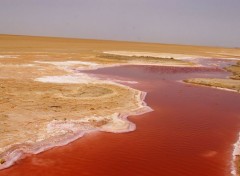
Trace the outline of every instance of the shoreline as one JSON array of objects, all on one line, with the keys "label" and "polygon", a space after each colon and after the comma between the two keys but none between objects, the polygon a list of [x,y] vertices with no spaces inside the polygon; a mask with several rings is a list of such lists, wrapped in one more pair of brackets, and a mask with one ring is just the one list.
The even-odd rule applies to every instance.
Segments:
[{"label": "shoreline", "polygon": [[[232,152],[232,160],[230,161],[231,167],[231,174],[235,176],[239,176],[240,168],[236,167],[239,165],[240,165],[240,131],[239,134],[238,141],[232,145],[234,146]],[[121,64],[106,66],[107,67],[123,66],[132,65],[157,66],[175,67],[191,67],[195,68],[202,67],[207,67],[201,64],[191,66],[183,65],[170,65],[152,64],[146,64],[142,63],[134,64],[128,63],[126,64]],[[184,80],[180,80],[176,82],[178,82],[186,84],[199,86],[216,89],[226,91],[236,93],[240,93],[236,90],[225,88],[215,86],[211,86],[200,84],[189,82],[188,82]],[[106,68],[104,67],[101,67],[97,68],[92,68],[88,70],[96,70],[100,68]],[[234,58],[229,58],[229,60],[234,60],[238,61],[238,59]],[[227,60],[226,58],[216,58],[219,59]],[[206,58],[209,59],[215,59],[213,58]],[[193,58],[189,58],[193,60],[195,59]]]},{"label": "shoreline", "polygon": [[204,87],[209,88],[221,90],[231,92],[238,93],[238,91],[236,90],[225,88],[218,87],[216,86],[212,86],[201,84],[191,82],[187,82],[183,80],[181,81],[177,81],[179,82],[191,85]]},{"label": "shoreline", "polygon": [[[115,131],[108,128],[104,130],[100,129],[88,129],[84,130],[80,129],[80,130],[73,133],[69,133],[68,135],[58,136],[51,139],[55,142],[47,144],[48,138],[46,141],[42,141],[42,143],[37,143],[29,148],[29,144],[23,144],[21,148],[16,149],[12,148],[1,154],[7,153],[11,159],[9,162],[6,162],[0,165],[0,171],[8,168],[14,165],[14,163],[30,154],[36,154],[52,149],[52,148],[66,145],[84,136],[85,134],[93,132],[102,132],[121,133],[134,131],[136,128],[135,124],[128,120],[128,117],[134,115],[140,115],[152,111],[152,109],[148,106],[144,100],[147,94],[146,92],[141,91],[137,90],[141,93],[138,96],[139,108],[124,114],[119,114],[118,117],[120,119],[127,122],[129,125],[128,129],[124,130]],[[62,69],[69,73],[73,73],[73,75],[53,76],[45,76],[50,78],[54,77],[77,76],[78,74],[74,75],[74,71],[80,71],[80,74],[86,75],[95,80],[103,81],[100,77],[100,79],[94,75],[85,73],[81,73],[82,70],[96,70],[101,68],[110,67],[114,67],[130,65],[146,65],[144,64],[133,64],[129,63],[127,64],[101,65],[100,67],[88,68],[79,68],[70,69],[66,67],[59,68],[57,65],[58,69]],[[119,80],[111,79],[104,81],[106,84],[112,84],[124,87],[130,87],[119,83]],[[228,91],[235,92],[234,90],[209,86],[202,85],[184,82],[185,81],[178,81],[182,83],[213,88]],[[46,82],[40,79],[45,77],[40,77],[34,81]],[[236,158],[235,154],[231,163],[235,163]],[[146,64],[148,65],[163,66],[156,64]],[[64,121],[65,125],[69,121]],[[235,173],[234,169],[232,169],[232,173]],[[234,149],[233,154],[237,147],[237,145]],[[82,83],[76,82],[77,85]],[[234,167],[235,164],[232,164],[232,167]],[[49,62],[45,64],[52,64]],[[38,145],[43,146],[39,148]],[[174,65],[169,67],[175,67]],[[4,157],[0,157],[1,158],[5,159]],[[194,65],[190,67],[195,67]],[[238,142],[240,143],[240,138]],[[51,124],[52,122],[48,123]],[[187,66],[182,66],[185,67]],[[57,83],[59,82],[54,82]],[[70,122],[71,124],[71,119]]]},{"label": "shoreline", "polygon": [[[81,120],[54,120],[48,123],[47,126],[48,130],[53,131],[65,130],[67,133],[61,135],[52,136],[43,140],[39,142],[26,143],[20,144],[16,144],[2,153],[1,152],[0,158],[2,163],[0,165],[0,170],[6,169],[14,165],[17,161],[22,159],[30,154],[36,154],[52,149],[52,148],[66,145],[84,136],[85,134],[93,132],[103,132],[122,133],[134,131],[136,129],[136,125],[127,119],[129,116],[138,115],[153,111],[153,109],[148,106],[144,100],[147,94],[146,92],[140,91],[114,81],[114,79],[104,81],[95,77],[91,76],[91,74],[81,73],[91,78],[87,82],[94,80],[97,81],[102,81],[106,84],[111,84],[130,89],[137,91],[138,93],[135,97],[138,103],[138,108],[133,109],[125,113],[117,113],[113,114],[113,121],[123,123],[124,121],[124,127],[128,127],[124,129],[115,129],[111,127],[111,124],[104,125],[100,127],[96,127],[85,125]],[[61,68],[57,67],[71,73],[73,71],[65,67]],[[47,82],[38,78],[41,80],[36,79],[35,81]],[[62,83],[65,81],[61,80],[58,82],[54,83]],[[93,121],[98,117],[93,116]],[[79,76],[74,74],[69,76]],[[97,68],[87,68],[90,69],[99,69]],[[82,84],[77,81],[76,84]],[[53,76],[49,76],[51,80]],[[69,75],[63,75],[63,77]],[[62,76],[55,76],[56,77],[60,77]],[[65,82],[67,84],[70,82]],[[88,118],[87,116],[83,118]],[[99,68],[103,68],[103,66]],[[74,128],[74,130],[71,129]]]},{"label": "shoreline", "polygon": [[[61,135],[36,143],[36,147],[33,143],[14,146],[10,149],[3,153],[9,154],[10,159],[11,161],[0,164],[0,170],[7,168],[13,165],[18,160],[23,158],[29,154],[35,154],[40,153],[58,146],[62,146],[72,142],[84,136],[84,134],[100,131],[105,132],[120,133],[133,131],[137,128],[135,124],[128,120],[128,117],[132,115],[138,115],[152,111],[152,110],[144,101],[147,94],[148,93],[137,90],[139,93],[137,96],[139,107],[128,112],[122,114],[118,114],[112,117],[116,120],[121,120],[129,126],[124,130],[118,129],[112,130],[110,126],[104,126],[104,128],[94,128],[91,126],[81,126],[82,120],[54,120],[49,122],[47,126],[49,130],[59,129],[64,128],[65,131],[69,130],[70,131],[66,134]],[[37,64],[53,64],[58,70],[65,71],[70,74],[65,74],[61,76],[49,76],[43,75],[34,79],[43,82],[45,80],[40,78],[48,78],[52,79],[53,77],[57,78],[61,77],[61,78],[71,82],[72,81],[74,82],[74,77],[71,81],[71,76],[76,77],[83,75],[80,79],[84,79],[84,75],[88,76],[91,79],[81,83],[86,84],[94,80],[104,81],[104,79],[98,78],[93,75],[84,73],[79,74],[74,71],[83,70],[93,70],[101,68],[122,66],[131,65],[151,65],[155,66],[178,67],[204,67],[201,64],[197,65],[180,65],[168,63],[161,63],[133,62],[114,64],[109,65],[86,61],[76,61],[76,63],[69,61],[60,61],[54,63],[60,63],[60,65],[55,65],[50,61],[36,61]],[[126,87],[132,87],[121,84],[124,80],[109,79],[105,81],[106,84],[110,83],[116,85]],[[239,145],[238,141],[235,146],[233,151],[234,159],[235,161],[237,157],[234,154],[235,150]],[[223,90],[232,91],[224,88],[212,87]],[[76,131],[70,130],[70,127],[75,127]],[[70,65],[61,65],[61,63],[68,63]],[[75,64],[80,66],[75,68]],[[78,80],[76,80],[76,84],[79,84]],[[2,153],[0,156],[0,162],[2,157]],[[192,57],[187,59],[193,59]],[[48,143],[49,140],[52,143]],[[62,81],[60,78],[60,83]],[[76,128],[81,127],[78,129]],[[92,119],[95,120],[95,118]]]},{"label": "shoreline", "polygon": [[238,135],[238,140],[233,145],[232,160],[231,165],[232,169],[231,174],[235,176],[239,176],[240,174],[240,167],[239,169],[240,163],[240,131]]},{"label": "shoreline", "polygon": [[[238,158],[238,163],[240,166],[240,137],[239,137],[238,141],[236,143],[232,144],[234,146],[231,153],[233,159],[227,160],[227,162],[230,166],[230,174],[233,174],[235,176],[239,176],[239,174],[236,174],[238,169],[237,169],[236,165],[236,161]],[[231,92],[238,93],[237,91],[230,89],[217,87],[204,85],[191,83],[186,82],[183,80],[177,80],[179,81],[175,81],[177,82],[191,85],[202,86],[204,87],[217,89],[226,91]],[[236,153],[235,150],[238,150],[238,153],[237,154],[233,154]],[[174,67],[176,66],[171,66]],[[238,134],[240,135],[240,133]]]},{"label": "shoreline", "polygon": [[[117,118],[118,118],[128,123],[128,129],[122,130],[112,130],[109,128],[104,129],[99,128],[93,129],[88,129],[84,130],[80,129],[76,131],[65,134],[67,135],[57,136],[53,136],[52,138],[44,140],[38,143],[32,144],[19,144],[18,146],[14,146],[6,151],[0,155],[2,159],[6,160],[5,161],[4,163],[0,165],[0,170],[2,170],[12,166],[19,160],[23,159],[26,156],[30,154],[38,154],[45,151],[49,150],[53,148],[66,145],[84,136],[85,134],[93,132],[102,132],[121,133],[130,132],[136,130],[136,125],[130,121],[128,119],[129,116],[138,115],[153,111],[152,108],[149,107],[144,100],[147,94],[146,92],[141,92],[138,97],[140,106],[136,109],[129,112],[130,113],[122,114],[118,114]],[[67,121],[62,122],[66,125],[72,122],[67,120]],[[54,121],[53,121],[48,124],[48,127],[51,126]],[[77,120],[74,123],[78,124]]]}]

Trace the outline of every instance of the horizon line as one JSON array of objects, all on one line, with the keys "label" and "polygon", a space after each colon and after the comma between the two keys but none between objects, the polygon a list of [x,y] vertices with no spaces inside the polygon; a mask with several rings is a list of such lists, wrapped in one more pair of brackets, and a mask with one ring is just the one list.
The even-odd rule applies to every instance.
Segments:
[{"label": "horizon line", "polygon": [[105,39],[97,38],[88,38],[76,37],[60,36],[56,36],[42,35],[38,35],[18,34],[4,33],[0,33],[0,35],[18,36],[33,37],[37,37],[54,38],[70,39],[89,40],[105,41],[114,42],[126,42],[133,43],[152,44],[169,45],[175,45],[198,47],[218,48],[238,49],[240,49],[240,47],[234,47],[222,46],[204,45],[187,44],[173,43],[165,43],[142,41],[124,40]]}]

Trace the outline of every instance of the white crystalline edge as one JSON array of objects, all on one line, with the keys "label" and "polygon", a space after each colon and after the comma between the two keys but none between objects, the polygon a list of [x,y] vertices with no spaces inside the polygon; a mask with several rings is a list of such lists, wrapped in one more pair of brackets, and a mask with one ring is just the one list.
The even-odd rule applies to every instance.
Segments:
[{"label": "white crystalline edge", "polygon": [[233,145],[232,159],[231,168],[231,174],[235,176],[237,176],[237,169],[235,163],[237,158],[235,157],[240,155],[240,132],[238,138],[237,142]]},{"label": "white crystalline edge", "polygon": [[[172,57],[176,59],[190,59],[201,58],[205,58],[210,59],[214,57],[210,57],[195,55],[188,55],[182,54],[166,53],[161,53],[149,52],[145,52],[129,51],[105,51],[102,53],[108,54],[124,56],[139,56],[137,57],[145,56],[161,58],[172,58]],[[221,58],[221,57],[217,59],[235,60],[240,60],[240,58]],[[209,53],[211,53],[210,51]],[[220,52],[219,54],[221,54]]]},{"label": "white crystalline edge", "polygon": [[33,67],[37,65],[31,64],[1,64],[0,62],[0,66],[3,67]]},{"label": "white crystalline edge", "polygon": [[57,83],[72,84],[76,84],[83,83],[81,84],[92,83],[105,83],[112,84],[116,85],[117,83],[121,83],[136,84],[139,82],[135,81],[127,81],[115,79],[109,79],[105,80],[99,79],[96,77],[91,76],[93,77],[88,76],[88,74],[83,73],[79,73],[75,75],[53,76],[46,76],[34,79],[37,81],[47,83]]},{"label": "white crystalline edge", "polygon": [[46,61],[34,61],[37,63],[47,64],[51,64],[57,66],[69,66],[80,65],[95,66],[100,65],[98,64],[93,62],[79,61],[61,61],[63,62],[59,61],[48,61],[50,62]]},{"label": "white crystalline edge", "polygon": [[[136,125],[128,120],[127,117],[131,115],[139,115],[147,112],[154,111],[149,107],[145,105],[147,104],[143,101],[146,95],[146,92],[141,92],[138,96],[138,100],[141,100],[139,108],[125,114],[119,114],[115,113],[111,116],[106,118],[111,119],[111,122],[98,128],[94,128],[86,126],[76,126],[80,123],[84,122],[88,122],[91,120],[99,121],[107,117],[96,117],[98,116],[87,117],[79,120],[59,121],[55,120],[50,122],[47,126],[48,133],[53,134],[52,136],[57,138],[50,140],[48,139],[38,142],[34,145],[27,146],[23,145],[24,147],[11,150],[5,152],[7,156],[2,157],[7,161],[5,163],[0,165],[0,170],[7,168],[14,164],[18,160],[22,158],[27,154],[37,154],[57,146],[62,146],[67,144],[81,137],[86,133],[97,131],[109,132],[116,133],[120,133],[133,131],[136,129]],[[54,135],[67,135],[62,137],[54,136]]]},{"label": "white crystalline edge", "polygon": [[235,93],[239,91],[231,89],[218,87],[212,86],[208,86],[210,87],[221,90],[223,90],[231,92],[235,92]]},{"label": "white crystalline edge", "polygon": [[158,53],[146,52],[142,52],[126,51],[106,51],[102,53],[108,54],[124,56],[135,56],[139,57],[144,56],[160,58],[170,58],[174,57],[176,59],[190,58],[195,57],[199,57],[201,56],[189,55],[180,54],[164,53]]},{"label": "white crystalline edge", "polygon": [[38,143],[39,147],[35,146],[32,146],[32,148],[27,148],[29,149],[22,148],[16,149],[12,151],[8,152],[8,157],[7,161],[3,164],[0,165],[0,170],[3,169],[7,168],[11,166],[18,160],[22,158],[27,154],[37,154],[55,147],[57,146],[61,146],[66,145],[71,142],[81,137],[86,133],[91,132],[91,130],[87,131],[78,131],[80,132],[73,134],[75,135],[67,136],[69,137],[65,140],[53,141],[56,143],[47,142],[43,142],[43,144],[39,144]]},{"label": "white crystalline edge", "polygon": [[137,84],[139,82],[135,81],[126,81],[114,79],[112,79],[110,80],[116,82],[120,83],[124,83],[133,84]]},{"label": "white crystalline edge", "polygon": [[[114,113],[109,117],[95,117],[97,116],[86,117],[82,119],[74,121],[75,120],[65,121],[64,122],[58,121],[54,121],[50,122],[47,126],[47,130],[50,136],[59,135],[63,135],[63,138],[57,136],[51,141],[45,142],[49,140],[40,140],[34,145],[26,146],[23,144],[22,148],[12,149],[5,152],[7,156],[3,155],[2,158],[6,160],[6,162],[0,165],[0,170],[7,168],[14,164],[18,160],[24,157],[28,153],[32,154],[36,154],[54,147],[59,146],[65,145],[81,137],[86,133],[94,131],[100,131],[116,133],[120,133],[133,131],[136,129],[136,125],[128,120],[127,117],[131,115],[139,115],[147,112],[154,111],[149,107],[148,107],[144,101],[147,92],[140,92],[140,90],[136,96],[138,103],[139,107],[138,108],[127,113],[121,114]],[[112,84],[116,84],[123,87],[128,87],[111,81],[106,81],[100,80],[95,77],[89,76],[83,73],[78,73],[74,75],[56,76],[48,76],[40,78],[35,79],[35,81],[47,82],[60,83],[86,83],[101,82]],[[102,118],[106,118],[110,119],[110,123],[102,126],[98,128],[94,128],[86,126],[79,125],[79,123],[83,123],[92,120],[98,121],[104,119]],[[45,139],[44,136],[40,136],[40,139]],[[70,65],[75,63],[71,62],[70,61]]]},{"label": "white crystalline edge", "polygon": [[181,80],[178,80],[177,82],[185,84],[194,85],[203,87],[215,89],[222,90],[230,92],[238,93],[238,91],[233,89],[225,88],[218,87],[214,86],[210,86],[196,83],[192,82],[185,82]]},{"label": "white crystalline edge", "polygon": [[0,55],[0,59],[7,58],[16,58],[20,55]]},{"label": "white crystalline edge", "polygon": [[[114,117],[113,120],[113,125],[118,124],[123,124],[124,127],[128,126],[128,130],[124,129],[122,129],[118,127],[113,130],[113,128],[110,128],[109,125],[102,126],[102,129],[97,129],[100,131],[105,131],[117,133],[131,131],[135,130],[136,126],[131,122],[127,121],[127,116],[132,115],[142,114],[153,110],[150,107],[146,106],[146,104],[143,100],[147,93],[143,92],[141,93],[142,103],[138,102],[143,105],[137,109],[135,113],[128,113],[130,114],[120,115],[118,118]],[[45,146],[42,148],[38,148],[31,151],[26,152],[19,150],[21,151],[14,151],[11,153],[11,157],[13,154],[12,160],[1,165],[0,164],[0,169],[3,169],[8,167],[12,165],[16,161],[20,158],[24,156],[25,153],[33,153],[35,154],[57,146],[65,145],[84,135],[85,133],[90,132],[95,130],[84,130],[86,131],[81,131],[64,141],[58,141],[58,143],[53,144],[49,144]],[[79,78],[76,78],[76,75],[68,75],[60,77],[51,76],[47,77],[43,77],[35,80],[37,81],[50,82],[61,83],[65,82],[66,83],[88,83],[92,81],[92,77],[87,76],[87,74],[82,74],[82,77],[79,81]],[[67,65],[65,62],[56,63],[56,66],[61,66],[61,68],[65,69],[66,65],[68,66],[72,66],[76,64],[89,65],[89,63],[84,62],[68,61]],[[113,66],[119,66],[117,65],[110,65]],[[53,62],[49,62],[50,65]],[[96,63],[92,65],[96,66]],[[105,67],[101,65],[100,67]],[[119,85],[123,86],[124,85],[118,84]],[[128,122],[128,125],[125,124]],[[125,64],[123,65],[127,65],[129,64]],[[69,80],[70,77],[70,81],[66,81]],[[77,75],[80,76],[81,74]],[[116,83],[111,82],[114,84]],[[93,79],[96,80],[96,78]],[[93,68],[96,69],[98,68]]]},{"label": "white crystalline edge", "polygon": [[[178,60],[187,61],[192,61],[193,58],[208,58],[206,57],[191,55],[176,54],[166,53],[158,53],[142,52],[124,51],[106,51],[102,53],[108,54],[122,56],[135,56],[139,57],[143,56],[147,57],[164,58],[173,58]],[[158,66],[183,67],[202,67],[202,65],[198,63],[195,63],[195,65],[178,64],[164,63],[149,63],[141,61],[131,61],[131,60],[127,62],[129,63],[123,64],[120,65],[130,65],[128,64],[135,65],[143,65]]]},{"label": "white crystalline edge", "polygon": [[98,80],[95,78],[90,77],[86,74],[80,74],[80,73],[77,75],[72,75],[56,76],[46,76],[38,78],[35,79],[35,81],[43,82],[48,83],[60,83],[73,84],[88,83],[92,83]]},{"label": "white crystalline edge", "polygon": [[[191,67],[195,68],[198,67],[202,67],[202,65],[194,63],[196,64],[194,65],[187,65],[181,64],[183,65],[179,64],[173,64],[167,63],[169,64],[163,63],[146,63],[139,61],[141,62],[134,62],[136,61],[132,62],[131,61],[129,62],[127,63],[129,64],[121,64],[124,65],[137,65],[141,66],[139,65],[148,66],[158,66],[173,67]],[[183,60],[185,59],[180,59]]]},{"label": "white crystalline edge", "polygon": [[94,62],[78,61],[34,61],[35,63],[44,64],[50,64],[56,66],[58,68],[68,72],[72,72],[72,69],[71,71],[70,67],[75,66],[79,66],[79,68],[83,70],[87,69],[88,70],[93,69],[91,70],[97,69],[105,66],[98,64]]}]

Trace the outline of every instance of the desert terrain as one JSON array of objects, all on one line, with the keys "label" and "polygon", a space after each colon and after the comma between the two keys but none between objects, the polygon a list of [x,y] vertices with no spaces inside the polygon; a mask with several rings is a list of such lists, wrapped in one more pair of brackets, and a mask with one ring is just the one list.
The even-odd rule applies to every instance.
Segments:
[{"label": "desert terrain", "polygon": [[[149,65],[183,67],[202,67],[201,63],[193,61],[196,59],[215,58],[228,60],[234,62],[234,64],[224,68],[231,75],[227,78],[195,78],[184,80],[187,83],[198,85],[208,86],[225,90],[229,90],[240,93],[240,49],[236,48],[226,48],[174,45],[147,43],[121,42],[95,40],[40,37],[5,35],[0,35],[0,130],[1,134],[0,149],[0,170],[10,166],[17,160],[27,153],[38,153],[56,146],[64,145],[92,131],[101,131],[117,133],[126,132],[135,130],[135,125],[126,119],[127,116],[141,114],[154,110],[146,104],[144,100],[146,93],[121,84],[121,80],[113,80],[105,78],[100,78],[94,75],[84,73],[80,70],[92,70],[100,68],[127,65]],[[134,82],[128,79],[129,84]]]}]

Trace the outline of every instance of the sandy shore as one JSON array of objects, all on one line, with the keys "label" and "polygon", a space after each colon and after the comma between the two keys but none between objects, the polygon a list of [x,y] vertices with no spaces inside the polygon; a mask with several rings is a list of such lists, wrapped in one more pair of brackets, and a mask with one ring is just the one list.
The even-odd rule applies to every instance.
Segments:
[{"label": "sandy shore", "polygon": [[[70,68],[76,65],[80,68],[79,62],[49,62],[47,63],[40,63],[45,65],[45,69],[53,65],[59,69],[68,73],[67,75],[55,76],[45,76],[33,79],[23,79],[22,76],[18,79],[9,78],[1,79],[0,83],[1,87],[1,117],[1,130],[0,157],[2,162],[0,169],[6,168],[10,166],[16,161],[21,158],[26,154],[35,154],[57,146],[65,145],[91,131],[103,131],[116,133],[123,132],[127,132],[135,130],[135,125],[127,120],[127,116],[131,115],[135,115],[151,111],[151,109],[144,103],[145,93],[110,81],[106,81],[95,78],[82,73],[74,74]],[[24,68],[22,71],[27,75]]]},{"label": "sandy shore", "polygon": [[[76,72],[76,70],[83,70],[122,65],[151,65],[193,67],[200,65],[191,62],[188,58],[196,57],[205,58],[214,57],[231,58],[239,56],[239,49],[199,47],[174,45],[148,44],[140,43],[71,39],[17,36],[0,35],[0,117],[1,132],[0,153],[0,169],[8,167],[27,153],[38,153],[56,146],[64,145],[82,136],[86,133],[94,131],[102,131],[118,133],[132,131],[136,128],[135,125],[127,120],[127,116],[139,114],[151,111],[151,108],[147,106],[144,102],[145,93],[117,83],[112,80],[105,80],[87,74]],[[132,48],[130,52],[128,48]]]},{"label": "sandy shore", "polygon": [[236,92],[239,93],[240,91],[240,80],[225,79],[209,78],[191,78],[193,79],[189,79],[185,80],[186,83],[190,83],[198,85],[208,86],[214,88],[223,90]]}]

